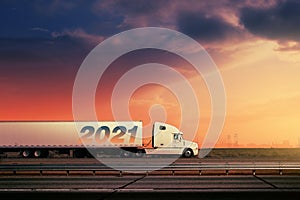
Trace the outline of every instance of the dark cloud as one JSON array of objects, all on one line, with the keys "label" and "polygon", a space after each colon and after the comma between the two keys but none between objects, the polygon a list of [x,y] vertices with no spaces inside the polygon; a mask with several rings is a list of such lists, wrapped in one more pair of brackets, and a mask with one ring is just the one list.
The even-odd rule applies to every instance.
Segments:
[{"label": "dark cloud", "polygon": [[227,37],[237,33],[238,31],[237,29],[230,24],[226,22],[222,19],[218,17],[214,16],[207,16],[204,14],[200,12],[183,12],[178,15],[177,22],[177,24],[178,30],[192,37],[200,40],[204,42],[218,41],[223,40]]},{"label": "dark cloud", "polygon": [[113,2],[115,3],[113,4],[114,8],[119,10],[120,11],[124,14],[137,15],[145,15],[152,14],[159,11],[161,8],[165,8],[162,6],[166,6],[168,3],[173,3],[167,0],[165,1],[159,1],[139,0],[118,0]]},{"label": "dark cloud", "polygon": [[[84,1],[80,0],[72,1],[58,1],[54,0],[48,1],[36,1],[38,0],[30,1],[0,1],[0,23],[1,25],[0,38],[10,37],[19,38],[38,37],[51,38],[51,32],[61,32],[65,30],[83,29],[86,32],[93,34],[104,35],[109,36],[119,32],[117,27],[122,21],[122,17],[103,12],[92,12],[95,1]],[[36,32],[36,27],[43,28]],[[40,30],[49,30],[46,32]]]},{"label": "dark cloud", "polygon": [[10,77],[12,82],[16,81],[17,79],[30,81],[46,79],[48,77],[55,79],[55,80],[59,78],[63,80],[67,77],[73,77],[86,56],[93,47],[92,45],[81,39],[68,36],[62,36],[51,39],[37,38],[15,39],[0,39],[0,73],[2,77]]},{"label": "dark cloud", "polygon": [[110,16],[115,16],[115,18],[118,18],[120,23],[114,28],[118,30],[122,31],[133,28],[143,27],[150,26],[167,26],[173,23],[174,19],[173,15],[174,13],[172,8],[177,6],[178,1],[172,0],[174,1],[168,0],[161,1],[155,0],[151,1],[147,0],[117,0],[113,1],[107,0],[102,0],[104,1],[99,1],[95,4],[94,8],[96,11],[96,13],[106,13]]},{"label": "dark cloud", "polygon": [[253,34],[257,35],[271,39],[280,40],[289,40],[300,41],[300,28],[299,24],[300,20],[300,1],[284,1],[286,2],[281,2],[274,6],[267,8],[260,8],[246,7],[241,9],[240,18],[240,23]]}]

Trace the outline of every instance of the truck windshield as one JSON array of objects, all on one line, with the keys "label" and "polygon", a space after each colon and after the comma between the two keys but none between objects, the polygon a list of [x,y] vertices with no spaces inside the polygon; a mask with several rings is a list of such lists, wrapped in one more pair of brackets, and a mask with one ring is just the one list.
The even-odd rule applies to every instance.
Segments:
[{"label": "truck windshield", "polygon": [[182,138],[181,134],[177,133],[178,134],[174,134],[174,140],[181,140]]},{"label": "truck windshield", "polygon": [[178,135],[178,138],[181,142],[182,138],[182,135],[180,135],[182,134]]}]

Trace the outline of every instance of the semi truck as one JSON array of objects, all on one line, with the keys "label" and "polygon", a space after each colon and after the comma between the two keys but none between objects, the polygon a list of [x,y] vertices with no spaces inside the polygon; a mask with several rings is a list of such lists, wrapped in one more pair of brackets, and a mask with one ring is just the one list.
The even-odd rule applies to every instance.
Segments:
[{"label": "semi truck", "polygon": [[198,155],[198,144],[194,142],[183,139],[183,133],[174,126],[160,122],[153,123],[149,142],[145,143],[145,133],[143,133],[143,125],[142,121],[82,121],[78,122],[72,121],[33,121],[3,122],[0,122],[0,154],[5,155],[10,152],[15,152],[25,158],[34,158],[49,157],[49,152],[54,152],[60,155],[66,154],[72,157],[91,157],[99,154],[103,155],[112,153],[124,157],[141,157],[147,155],[176,155],[189,158]]}]

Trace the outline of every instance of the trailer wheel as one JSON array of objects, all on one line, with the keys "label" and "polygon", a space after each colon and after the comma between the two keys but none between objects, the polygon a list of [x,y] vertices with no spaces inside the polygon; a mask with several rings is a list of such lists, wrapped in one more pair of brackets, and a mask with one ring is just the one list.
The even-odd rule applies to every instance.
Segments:
[{"label": "trailer wheel", "polygon": [[143,150],[139,150],[135,153],[135,157],[140,158],[144,156],[145,152]]},{"label": "trailer wheel", "polygon": [[31,151],[27,149],[23,150],[22,149],[21,154],[23,158],[28,158],[32,156],[32,151]]},{"label": "trailer wheel", "polygon": [[41,157],[42,153],[42,151],[40,150],[35,150],[33,154],[34,156],[34,157],[38,158]]},{"label": "trailer wheel", "polygon": [[86,154],[84,154],[86,153],[81,150],[75,150],[74,153],[74,157],[77,158],[84,158]]},{"label": "trailer wheel", "polygon": [[192,157],[193,155],[193,151],[190,149],[186,149],[183,153],[183,157],[188,158]]},{"label": "trailer wheel", "polygon": [[132,152],[126,150],[122,150],[120,156],[124,158],[127,158],[132,157]]},{"label": "trailer wheel", "polygon": [[33,152],[33,156],[36,158],[44,158],[48,156],[49,152],[46,150],[37,149]]}]

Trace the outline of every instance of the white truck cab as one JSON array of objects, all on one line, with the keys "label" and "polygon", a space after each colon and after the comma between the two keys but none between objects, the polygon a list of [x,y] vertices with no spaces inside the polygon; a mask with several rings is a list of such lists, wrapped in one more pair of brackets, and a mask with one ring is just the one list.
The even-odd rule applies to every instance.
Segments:
[{"label": "white truck cab", "polygon": [[184,157],[190,157],[198,155],[198,144],[194,142],[186,140],[183,137],[183,133],[181,132],[175,127],[171,125],[164,123],[159,122],[155,122],[153,126],[152,133],[152,146],[153,148],[150,152],[149,149],[146,149],[146,154],[174,154],[181,155]]}]

